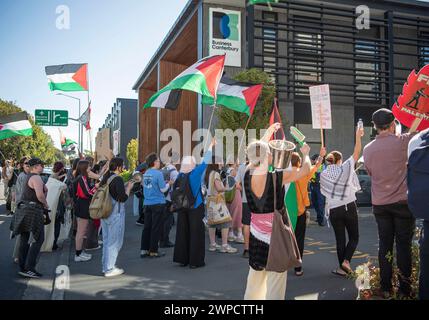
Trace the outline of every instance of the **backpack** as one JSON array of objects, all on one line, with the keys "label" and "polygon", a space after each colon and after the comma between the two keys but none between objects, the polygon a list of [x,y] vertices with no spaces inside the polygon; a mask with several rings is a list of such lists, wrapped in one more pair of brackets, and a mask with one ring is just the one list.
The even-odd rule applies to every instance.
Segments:
[{"label": "backpack", "polygon": [[111,214],[113,209],[111,195],[110,197],[109,188],[110,184],[117,175],[112,175],[108,180],[105,185],[99,187],[93,196],[89,208],[90,217],[95,220],[100,219],[107,219]]},{"label": "backpack", "polygon": [[193,209],[196,199],[193,194],[191,188],[189,179],[190,173],[185,174],[180,174],[173,185],[171,199],[173,211],[177,212],[183,210],[188,210]]},{"label": "backpack", "polygon": [[408,174],[407,178],[408,190],[408,204],[411,211],[416,218],[419,219],[429,220],[429,213],[428,209],[429,205],[429,200],[427,188],[429,181],[429,147],[425,147],[420,149],[415,149],[410,155],[408,163]]}]

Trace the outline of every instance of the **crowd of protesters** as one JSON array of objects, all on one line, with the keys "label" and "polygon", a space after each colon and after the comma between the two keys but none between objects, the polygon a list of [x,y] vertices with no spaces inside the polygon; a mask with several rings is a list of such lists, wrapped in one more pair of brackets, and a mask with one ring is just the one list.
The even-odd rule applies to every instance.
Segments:
[{"label": "crowd of protesters", "polygon": [[[244,299],[285,299],[287,272],[269,271],[273,213],[285,209],[285,185],[295,183],[297,193],[298,217],[294,233],[300,257],[304,255],[304,245],[310,205],[314,208],[318,225],[332,227],[336,241],[338,267],[331,272],[343,277],[353,273],[351,262],[359,242],[359,222],[356,193],[361,189],[355,168],[363,150],[364,167],[372,179],[372,205],[378,228],[379,244],[379,260],[382,294],[386,299],[392,295],[392,261],[393,247],[396,242],[396,257],[399,270],[400,294],[407,298],[411,296],[412,242],[416,226],[416,218],[424,219],[420,255],[420,299],[428,299],[429,239],[429,219],[424,192],[429,179],[429,134],[427,130],[417,135],[395,133],[396,121],[390,110],[381,109],[373,114],[372,119],[377,137],[363,149],[361,141],[364,134],[363,128],[356,129],[354,153],[348,158],[344,158],[341,152],[321,148],[319,154],[309,158],[310,147],[304,143],[299,152],[293,153],[290,167],[283,170],[273,170],[272,163],[273,159],[269,145],[270,137],[282,126],[274,123],[260,140],[250,143],[247,147],[247,162],[240,164],[233,160],[225,166],[223,160],[214,154],[215,138],[211,143],[199,164],[194,157],[173,155],[172,160],[163,165],[158,155],[154,153],[148,155],[143,163],[137,166],[130,183],[126,184],[120,175],[124,169],[124,159],[115,158],[95,164],[92,158],[72,160],[68,171],[62,162],[55,163],[52,174],[47,182],[42,181],[43,162],[36,158],[22,158],[14,169],[12,161],[4,162],[1,177],[6,188],[7,210],[14,214],[11,230],[16,242],[13,258],[22,276],[37,278],[43,276],[35,269],[39,252],[56,250],[70,227],[75,238],[75,263],[86,262],[93,258],[87,251],[102,248],[101,270],[106,277],[118,276],[126,272],[115,264],[123,244],[125,229],[125,203],[131,195],[133,199],[133,214],[138,217],[136,224],[142,227],[140,258],[162,258],[166,253],[159,249],[174,247],[173,262],[192,269],[204,267],[206,251],[237,255],[235,244],[244,244],[241,256],[249,260],[249,271]],[[89,210],[92,199],[97,190],[107,185],[112,202],[112,211],[108,218],[99,220],[91,218]],[[304,276],[302,264],[295,267],[295,276]],[[214,221],[211,215],[215,210],[226,219]],[[175,241],[170,236],[173,225],[177,226]],[[134,176],[141,177],[137,182]]]}]

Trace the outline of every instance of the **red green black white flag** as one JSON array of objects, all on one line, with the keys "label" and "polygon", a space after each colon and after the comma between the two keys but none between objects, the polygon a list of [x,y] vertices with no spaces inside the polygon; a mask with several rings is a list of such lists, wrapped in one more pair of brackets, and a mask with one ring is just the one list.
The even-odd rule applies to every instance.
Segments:
[{"label": "red green black white flag", "polygon": [[88,91],[87,64],[67,64],[63,65],[48,66],[44,68],[49,82],[49,86],[51,91],[63,91],[67,92],[82,91]]},{"label": "red green black white flag", "polygon": [[[223,76],[220,83],[218,88],[217,95],[216,105],[221,105],[227,108],[241,113],[245,113],[249,116],[252,115],[257,102],[259,97],[262,90],[263,85],[261,84],[256,85],[247,83],[239,82],[231,79],[226,76]],[[208,105],[214,105],[214,99],[209,97],[203,97],[202,103]]]},{"label": "red green black white flag", "polygon": [[0,140],[2,140],[13,137],[18,136],[32,136],[33,132],[32,126],[28,119],[28,114],[25,112],[21,112],[19,113],[12,114],[0,117]]},{"label": "red green black white flag", "polygon": [[184,90],[195,92],[209,98],[216,99],[216,93],[223,73],[225,60],[225,55],[214,55],[216,56],[207,57],[197,62],[193,65],[185,70],[173,80],[165,87],[152,96],[145,105],[144,108],[148,108],[152,107],[176,110],[179,104],[182,92]]}]

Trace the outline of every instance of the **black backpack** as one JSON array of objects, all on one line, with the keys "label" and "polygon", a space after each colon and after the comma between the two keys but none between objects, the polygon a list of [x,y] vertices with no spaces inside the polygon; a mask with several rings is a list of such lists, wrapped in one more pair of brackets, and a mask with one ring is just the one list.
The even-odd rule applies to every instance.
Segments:
[{"label": "black backpack", "polygon": [[192,192],[189,179],[190,173],[186,174],[180,173],[172,187],[172,194],[171,198],[172,204],[172,210],[176,212],[183,210],[188,210],[193,209],[196,200]]}]

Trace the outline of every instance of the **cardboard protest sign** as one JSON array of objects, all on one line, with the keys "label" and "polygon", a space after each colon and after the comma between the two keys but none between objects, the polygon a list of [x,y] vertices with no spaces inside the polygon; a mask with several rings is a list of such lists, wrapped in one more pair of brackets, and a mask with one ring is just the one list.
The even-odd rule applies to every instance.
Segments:
[{"label": "cardboard protest sign", "polygon": [[393,106],[392,110],[396,118],[405,126],[412,129],[411,132],[416,130],[420,131],[429,128],[429,65],[425,65],[417,74],[414,69],[409,76],[406,83],[404,85],[402,93],[395,104]]},{"label": "cardboard protest sign", "polygon": [[312,112],[312,121],[313,129],[332,129],[331,103],[329,85],[325,85],[313,86],[309,88],[310,92],[310,96]]}]

